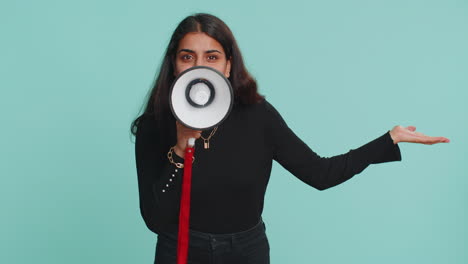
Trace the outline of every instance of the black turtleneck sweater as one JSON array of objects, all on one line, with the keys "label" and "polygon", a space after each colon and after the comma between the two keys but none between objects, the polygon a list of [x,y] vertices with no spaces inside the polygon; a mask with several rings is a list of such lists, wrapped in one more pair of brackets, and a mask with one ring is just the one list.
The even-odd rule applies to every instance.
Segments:
[{"label": "black turtleneck sweater", "polygon": [[[190,228],[198,231],[218,234],[239,232],[250,228],[257,224],[262,214],[265,194],[270,175],[273,159],[296,177],[305,183],[319,190],[324,190],[344,182],[362,171],[371,164],[401,160],[399,147],[392,140],[388,131],[374,140],[358,148],[343,154],[327,158],[319,156],[294,134],[274,107],[268,101],[264,100],[260,103],[250,106],[235,104],[230,114],[218,129],[211,139],[209,149],[203,149],[203,140],[197,140],[195,146],[195,159],[192,170],[192,180]],[[176,144],[175,122],[164,128],[150,116],[143,115],[138,124],[136,136],[135,150],[141,214],[148,228],[156,233],[177,231],[183,169],[178,169],[168,161],[167,154],[169,147]],[[174,153],[174,161],[183,163],[183,159]],[[204,131],[202,136],[206,137],[210,131]]]}]

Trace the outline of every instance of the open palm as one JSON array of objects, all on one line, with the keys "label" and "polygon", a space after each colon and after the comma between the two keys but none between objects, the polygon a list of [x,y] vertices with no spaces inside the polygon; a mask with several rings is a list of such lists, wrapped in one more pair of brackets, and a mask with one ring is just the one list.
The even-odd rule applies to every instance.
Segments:
[{"label": "open palm", "polygon": [[394,143],[405,142],[425,144],[430,145],[438,143],[447,143],[451,141],[448,138],[442,137],[432,137],[416,131],[416,127],[412,126],[405,127],[398,125],[393,128],[390,132],[392,138]]}]

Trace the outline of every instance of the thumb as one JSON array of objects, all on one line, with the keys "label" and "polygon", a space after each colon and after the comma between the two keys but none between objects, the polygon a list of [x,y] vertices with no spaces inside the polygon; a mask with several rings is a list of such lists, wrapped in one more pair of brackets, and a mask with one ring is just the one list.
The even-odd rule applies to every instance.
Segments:
[{"label": "thumb", "polygon": [[405,128],[407,128],[407,129],[413,132],[417,129],[416,128],[415,126],[409,126]]}]

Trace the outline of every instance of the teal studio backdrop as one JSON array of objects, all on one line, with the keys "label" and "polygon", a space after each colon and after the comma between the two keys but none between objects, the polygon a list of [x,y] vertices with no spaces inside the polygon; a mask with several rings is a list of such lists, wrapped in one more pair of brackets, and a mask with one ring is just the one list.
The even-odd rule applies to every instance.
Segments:
[{"label": "teal studio backdrop", "polygon": [[376,1],[230,1],[20,1],[1,1],[0,8],[0,115],[1,119],[0,176],[0,263],[70,263],[153,263],[156,235],[147,229],[140,214],[134,152],[134,141],[129,132],[130,122],[136,117],[153,82],[171,33],[183,18],[195,12],[207,12],[217,15],[231,27],[238,41],[248,68],[258,81],[261,93],[277,108],[293,131],[322,157],[336,155],[358,147],[381,135],[396,125],[413,125],[427,135],[448,137],[452,143],[432,146],[401,143],[402,161],[371,166],[347,182],[326,191],[320,192],[304,184],[275,162],[263,212],[271,247],[271,263],[468,263],[468,141],[468,2],[463,0],[417,1],[408,0]]}]

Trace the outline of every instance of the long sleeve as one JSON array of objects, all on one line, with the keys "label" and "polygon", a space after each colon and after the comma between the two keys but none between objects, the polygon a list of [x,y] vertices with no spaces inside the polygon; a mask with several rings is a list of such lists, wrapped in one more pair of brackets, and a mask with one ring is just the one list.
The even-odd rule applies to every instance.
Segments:
[{"label": "long sleeve", "polygon": [[398,145],[394,144],[388,132],[368,143],[356,149],[352,149],[347,153],[330,157],[321,157],[309,148],[288,126],[276,109],[269,103],[265,101],[268,114],[267,123],[272,147],[273,159],[279,163],[286,169],[302,181],[311,186],[319,190],[324,190],[332,187],[344,182],[362,171],[371,164],[401,160],[400,150]]},{"label": "long sleeve", "polygon": [[[135,142],[135,153],[138,181],[140,208],[141,214],[148,228],[158,234],[162,229],[167,230],[169,225],[177,219],[180,199],[180,190],[182,173],[182,169],[178,169],[167,160],[167,144],[163,144],[155,121],[148,117],[143,116],[138,125]],[[183,163],[183,159],[174,154],[174,161]]]}]

